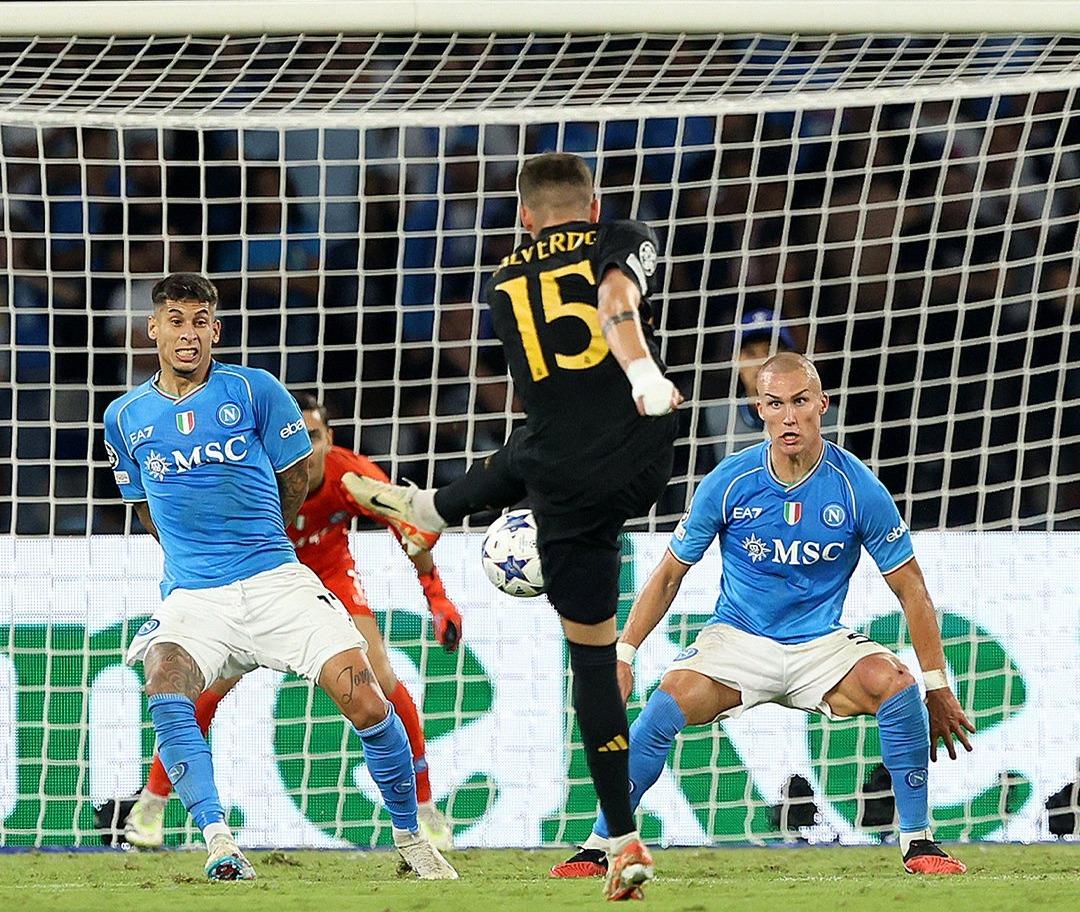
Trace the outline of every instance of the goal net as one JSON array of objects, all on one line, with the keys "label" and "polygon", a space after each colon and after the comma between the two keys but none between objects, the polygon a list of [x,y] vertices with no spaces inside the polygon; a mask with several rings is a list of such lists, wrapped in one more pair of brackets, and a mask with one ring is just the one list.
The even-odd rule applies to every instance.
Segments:
[{"label": "goal net", "polygon": [[[1077,668],[1075,556],[1080,525],[1080,354],[1075,297],[1080,196],[1080,37],[1055,35],[335,35],[314,36],[0,38],[0,262],[0,845],[96,843],[95,804],[138,788],[154,745],[137,670],[123,666],[123,646],[155,606],[159,551],[119,500],[105,456],[100,422],[107,403],[157,369],[145,328],[151,284],[166,271],[206,271],[222,293],[220,359],[261,367],[329,405],[336,442],[363,450],[395,476],[440,485],[501,443],[520,414],[479,292],[485,279],[517,242],[515,176],[524,157],[554,148],[584,155],[595,170],[604,217],[647,220],[661,238],[657,319],[664,357],[686,398],[673,481],[652,515],[626,536],[622,618],[697,484],[723,456],[763,436],[746,401],[755,363],[780,347],[812,354],[832,398],[826,433],[869,464],[897,499],[940,609],[951,677],[978,732],[976,755],[932,771],[934,818],[944,838],[1039,839],[1057,831],[1045,800],[1076,780],[1079,704],[1067,670]],[[589,830],[596,804],[566,698],[568,671],[556,619],[543,602],[512,602],[481,579],[474,528],[447,535],[434,554],[465,619],[465,648],[449,657],[433,642],[420,591],[387,536],[362,531],[353,545],[397,668],[424,712],[433,786],[465,845],[532,845],[578,841]],[[873,719],[834,723],[768,706],[722,726],[687,729],[643,808],[643,833],[661,842],[872,840],[889,831],[894,815]],[[323,696],[293,678],[258,671],[224,704],[212,738],[222,793],[243,842],[261,845],[385,845],[391,836],[356,744]],[[711,612],[720,567],[710,554],[640,655],[632,715]],[[895,599],[866,565],[853,583],[847,622],[915,661]],[[167,817],[170,843],[194,838],[176,801]],[[1077,813],[1075,787],[1057,817]]]}]

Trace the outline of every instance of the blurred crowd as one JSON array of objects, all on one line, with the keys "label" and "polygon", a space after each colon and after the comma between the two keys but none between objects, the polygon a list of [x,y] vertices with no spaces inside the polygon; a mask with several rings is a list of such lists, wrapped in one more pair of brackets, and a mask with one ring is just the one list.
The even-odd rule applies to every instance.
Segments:
[{"label": "blurred crowd", "polygon": [[364,450],[397,475],[440,484],[501,443],[512,424],[513,393],[481,299],[484,280],[519,240],[514,185],[521,156],[558,148],[583,154],[597,170],[603,219],[638,218],[653,225],[661,239],[660,292],[654,303],[666,361],[688,400],[674,482],[658,509],[661,527],[682,512],[693,483],[730,451],[762,433],[747,403],[756,362],[781,347],[811,353],[833,398],[828,434],[874,466],[914,528],[1080,528],[1080,314],[1074,302],[1080,187],[1080,115],[1071,92],[852,108],[630,121],[430,128],[242,130],[1,129],[4,233],[0,262],[0,534],[119,532],[127,520],[105,462],[99,423],[108,401],[154,374],[157,362],[145,333],[151,284],[166,271],[206,271],[221,293],[222,359],[267,368],[294,389],[315,391],[332,410],[338,442]]}]

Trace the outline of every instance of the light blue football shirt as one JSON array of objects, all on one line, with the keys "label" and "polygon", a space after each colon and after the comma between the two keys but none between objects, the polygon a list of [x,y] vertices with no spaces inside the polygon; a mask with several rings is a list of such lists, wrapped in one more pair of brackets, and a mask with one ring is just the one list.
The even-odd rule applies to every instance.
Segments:
[{"label": "light blue football shirt", "polygon": [[722,565],[721,590],[711,623],[723,623],[783,643],[800,643],[839,629],[843,603],[863,545],[885,575],[914,558],[910,534],[886,488],[857,457],[827,440],[818,464],[806,477],[790,488],[774,476],[769,460],[769,441],[726,457],[699,485],[690,508],[676,528],[669,546],[672,555],[685,564],[698,563],[716,536],[720,538]]},{"label": "light blue football shirt", "polygon": [[157,388],[157,376],[110,403],[104,417],[106,449],[116,481],[125,502],[147,501],[165,555],[162,597],[176,588],[197,589],[226,585],[298,559],[286,534],[276,476],[313,451],[299,406],[278,380],[264,370],[212,362],[206,382],[178,399]]}]

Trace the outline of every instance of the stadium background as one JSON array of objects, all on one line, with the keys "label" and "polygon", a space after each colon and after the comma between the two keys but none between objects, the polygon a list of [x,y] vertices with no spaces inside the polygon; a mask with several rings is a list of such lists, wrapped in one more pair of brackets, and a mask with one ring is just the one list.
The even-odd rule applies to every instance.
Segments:
[{"label": "stadium background", "polygon": [[[765,307],[775,343],[785,331],[818,361],[839,413],[838,439],[880,473],[913,530],[965,530],[985,537],[915,538],[939,571],[951,670],[980,727],[1000,729],[939,800],[938,819],[954,838],[1047,838],[1051,828],[1041,804],[1075,775],[1077,739],[1050,721],[1079,716],[1053,672],[1074,666],[1076,585],[1067,573],[1080,525],[1080,390],[1074,297],[1080,181],[1075,86],[1076,39],[1061,36],[792,38],[778,36],[503,38],[373,37],[1,42],[0,123],[4,216],[0,375],[0,661],[8,737],[0,748],[0,844],[93,843],[93,802],[137,784],[153,743],[135,673],[116,667],[121,643],[148,612],[153,549],[118,499],[104,455],[99,421],[107,403],[157,367],[141,328],[150,285],[164,270],[206,270],[222,290],[223,358],[269,369],[292,387],[319,391],[335,415],[338,441],[380,459],[393,474],[439,484],[500,443],[515,417],[502,359],[477,302],[484,276],[516,243],[514,178],[522,156],[555,147],[584,154],[596,168],[605,218],[639,217],[658,229],[662,250],[658,320],[672,374],[688,396],[675,481],[637,539],[628,539],[627,598],[701,476],[735,445],[740,384],[734,366],[746,314]],[[808,722],[806,756],[769,775],[750,765],[747,746],[718,730],[689,732],[673,762],[673,781],[700,829],[653,814],[645,832],[668,841],[782,839],[770,813],[796,769],[807,765],[823,818],[803,838],[865,840],[876,830],[844,828],[867,808],[861,787],[879,761],[873,724]],[[530,705],[565,688],[565,661],[542,664],[540,647],[557,648],[544,608],[505,602],[476,582],[468,539],[451,538],[436,553],[478,643],[506,641],[500,623],[537,644],[535,677],[518,682],[520,653],[444,658],[426,635],[413,593],[381,540],[365,539],[357,555],[377,554],[368,590],[390,576],[383,605],[399,664],[419,683],[433,744],[454,731],[477,737],[502,687]],[[271,767],[290,802],[315,825],[303,844],[321,844],[319,833],[361,845],[385,840],[342,729],[306,686],[265,675],[240,695],[273,728]],[[522,56],[559,64],[559,79],[531,77],[532,98],[599,109],[519,122],[417,111],[355,127],[227,116],[242,109],[263,116],[281,88],[311,80],[365,87],[368,110],[427,96],[444,101],[479,71],[504,87]],[[458,770],[443,791],[465,842],[528,845],[579,839],[593,808],[574,728],[561,711],[561,752],[549,774],[559,799],[543,820],[519,816],[501,832],[490,821],[520,770],[535,784],[548,754],[524,732],[500,746],[501,770]],[[690,73],[694,89],[772,96],[768,105],[729,111],[604,117],[605,84],[649,97],[657,72]],[[858,61],[908,78],[930,59],[988,81],[985,94],[876,100]],[[112,123],[74,108],[94,72],[127,75],[146,107]],[[224,87],[205,126],[157,117],[155,90],[180,99],[200,86]],[[903,626],[867,577],[861,621],[903,649]],[[998,92],[991,80],[1023,77],[1047,62],[1064,62],[1062,87]],[[667,631],[670,643],[684,642],[703,621],[712,599],[703,583]],[[1003,723],[1020,718],[1043,738],[1042,750],[1004,761]],[[794,88],[829,95],[857,82],[859,101],[784,105],[775,99]],[[779,738],[785,723],[761,713],[760,731]],[[273,826],[238,818],[267,840],[281,841]],[[174,807],[172,842],[193,838]]]}]

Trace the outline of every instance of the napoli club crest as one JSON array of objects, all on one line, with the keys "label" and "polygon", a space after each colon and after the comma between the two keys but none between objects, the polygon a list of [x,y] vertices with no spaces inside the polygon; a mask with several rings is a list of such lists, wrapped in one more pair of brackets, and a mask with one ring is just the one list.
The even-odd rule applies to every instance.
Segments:
[{"label": "napoli club crest", "polygon": [[229,428],[233,427],[239,423],[242,417],[242,411],[239,405],[233,402],[225,402],[219,406],[216,416],[218,423],[225,428]]},{"label": "napoli club crest", "polygon": [[827,526],[831,528],[838,528],[842,526],[846,519],[846,512],[843,506],[837,503],[830,503],[825,506],[822,511],[822,522]]}]

